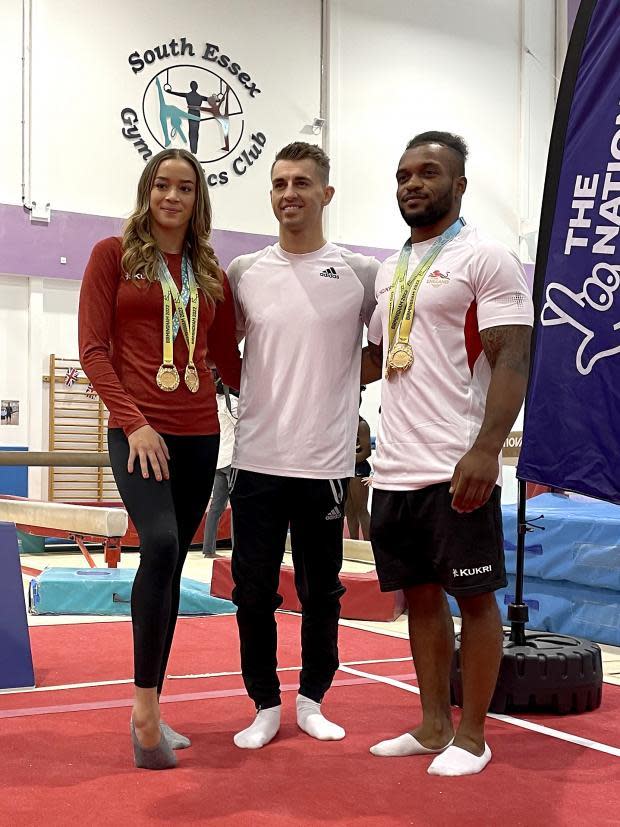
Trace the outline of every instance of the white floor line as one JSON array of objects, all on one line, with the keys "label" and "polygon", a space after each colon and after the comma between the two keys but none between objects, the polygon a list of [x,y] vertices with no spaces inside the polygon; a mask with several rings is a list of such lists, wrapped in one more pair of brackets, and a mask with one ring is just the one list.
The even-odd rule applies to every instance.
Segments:
[{"label": "white floor line", "polygon": [[108,686],[129,684],[133,684],[133,679],[121,679],[117,680],[113,680],[94,682],[78,683],[58,685],[28,688],[0,690],[0,695],[25,694],[40,692],[45,692],[104,686]]},{"label": "white floor line", "polygon": [[[502,721],[508,724],[571,743],[618,757],[620,757],[620,748],[615,747],[599,742],[553,729],[533,722],[495,713],[488,713],[488,717]],[[339,670],[356,676],[370,679],[419,695],[420,691],[418,687],[387,677],[376,675],[342,665]]]},{"label": "white floor line", "polygon": [[352,628],[359,631],[370,632],[380,635],[398,639],[409,640],[409,634],[408,630],[401,631],[393,629],[383,629],[364,625],[366,621],[359,621],[343,620],[339,620],[339,625],[348,628]]},{"label": "white floor line", "polygon": [[[46,692],[95,687],[132,684],[134,679],[120,679],[114,680],[56,685],[40,687],[0,690],[0,695],[23,694],[38,692]],[[218,677],[241,676],[241,671],[224,671],[181,675],[166,675],[167,680],[205,679]],[[383,663],[412,662],[412,657],[371,660],[363,660],[347,662],[347,665],[365,665]],[[301,665],[291,667],[281,667],[277,669],[278,672],[301,671]]]},{"label": "white floor line", "polygon": [[[380,635],[394,637],[409,640],[409,635],[408,631],[401,632],[362,625],[357,625],[358,621],[341,620],[339,622],[340,625],[356,629],[367,632],[375,633]],[[620,686],[620,670],[616,673],[613,672],[603,676],[603,682],[615,686]],[[616,648],[609,645],[597,643],[601,647],[604,656],[607,649],[613,649],[615,653]],[[460,618],[453,618],[453,621],[457,621],[459,625],[455,625],[455,632],[460,632]],[[603,665],[605,669],[605,657],[603,657]],[[364,623],[363,621],[358,623]]]},{"label": "white floor line", "polygon": [[[242,675],[240,671],[235,672],[203,673],[180,675],[168,675],[166,679],[186,679],[205,678],[225,676]],[[391,663],[412,661],[412,656],[409,657],[371,660],[359,660],[348,662],[342,665],[367,665],[381,663]],[[292,667],[281,667],[277,669],[278,672],[293,671],[300,671],[302,666],[294,666]]]}]

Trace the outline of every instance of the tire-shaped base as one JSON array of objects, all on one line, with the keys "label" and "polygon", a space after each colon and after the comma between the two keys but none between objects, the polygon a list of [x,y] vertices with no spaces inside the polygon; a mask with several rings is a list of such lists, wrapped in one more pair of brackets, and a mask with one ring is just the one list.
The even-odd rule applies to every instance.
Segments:
[{"label": "tire-shaped base", "polygon": [[[559,714],[577,714],[596,709],[600,706],[602,697],[603,675],[601,649],[596,643],[573,637],[541,632],[527,633],[525,646],[517,646],[510,641],[509,634],[505,632],[504,651],[497,683],[490,707],[491,712],[502,714],[510,712],[549,711]],[[451,700],[454,705],[462,706],[463,696],[462,692],[460,635],[458,635],[451,673]]]}]

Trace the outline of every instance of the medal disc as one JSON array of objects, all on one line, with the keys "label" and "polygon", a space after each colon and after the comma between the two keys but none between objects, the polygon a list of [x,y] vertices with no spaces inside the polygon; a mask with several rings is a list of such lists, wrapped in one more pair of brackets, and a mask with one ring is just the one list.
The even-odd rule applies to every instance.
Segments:
[{"label": "medal disc", "polygon": [[162,364],[159,369],[157,374],[156,381],[159,388],[164,391],[169,392],[176,390],[179,385],[180,378],[176,367],[172,364]]},{"label": "medal disc", "polygon": [[199,388],[199,378],[198,373],[196,367],[192,364],[187,364],[185,371],[185,376],[184,374],[185,383],[188,388],[192,393],[196,393]]},{"label": "medal disc", "polygon": [[408,342],[397,342],[393,347],[390,353],[388,361],[389,367],[398,370],[407,370],[413,363],[414,359],[412,347]]}]

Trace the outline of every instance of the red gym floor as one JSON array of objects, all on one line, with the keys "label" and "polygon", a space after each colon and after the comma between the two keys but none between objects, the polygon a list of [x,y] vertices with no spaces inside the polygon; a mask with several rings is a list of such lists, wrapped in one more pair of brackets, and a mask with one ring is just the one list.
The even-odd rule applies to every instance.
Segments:
[{"label": "red gym floor", "polygon": [[178,753],[179,768],[159,773],[137,770],[132,765],[128,727],[131,699],[131,626],[127,622],[34,627],[30,630],[39,690],[0,695],[0,741],[3,762],[0,824],[12,827],[85,825],[233,825],[241,827],[328,824],[367,827],[458,825],[616,825],[620,814],[620,689],[606,684],[602,709],[577,717],[489,720],[488,737],[495,758],[481,775],[464,779],[442,779],[426,775],[429,758],[381,759],[368,754],[369,745],[405,730],[419,718],[419,702],[406,640],[345,627],[340,628],[342,668],[324,705],[328,715],[348,730],[343,742],[318,743],[297,730],[294,719],[294,701],[299,662],[299,617],[279,614],[281,676],[284,691],[283,726],[277,738],[262,751],[241,751],[232,744],[233,733],[247,725],[254,713],[239,676],[235,619],[230,616],[180,620],[169,671],[171,675],[209,673],[208,677],[170,679],[166,687],[164,715],[173,726],[193,737],[193,748]]}]

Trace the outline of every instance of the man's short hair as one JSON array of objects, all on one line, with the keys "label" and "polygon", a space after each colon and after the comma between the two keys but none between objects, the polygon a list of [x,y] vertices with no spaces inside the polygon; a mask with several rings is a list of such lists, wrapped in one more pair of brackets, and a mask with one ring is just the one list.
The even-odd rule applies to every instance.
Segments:
[{"label": "man's short hair", "polygon": [[435,143],[445,146],[451,150],[458,156],[458,175],[465,175],[465,165],[468,155],[468,148],[466,143],[462,137],[448,132],[438,131],[429,131],[419,134],[410,140],[406,147],[406,151],[420,145]]},{"label": "man's short hair", "polygon": [[329,182],[330,164],[330,160],[326,153],[317,145],[310,144],[305,142],[293,142],[282,148],[276,155],[271,168],[271,174],[276,162],[281,160],[298,161],[309,159],[313,160],[317,167],[322,180],[326,187]]}]

